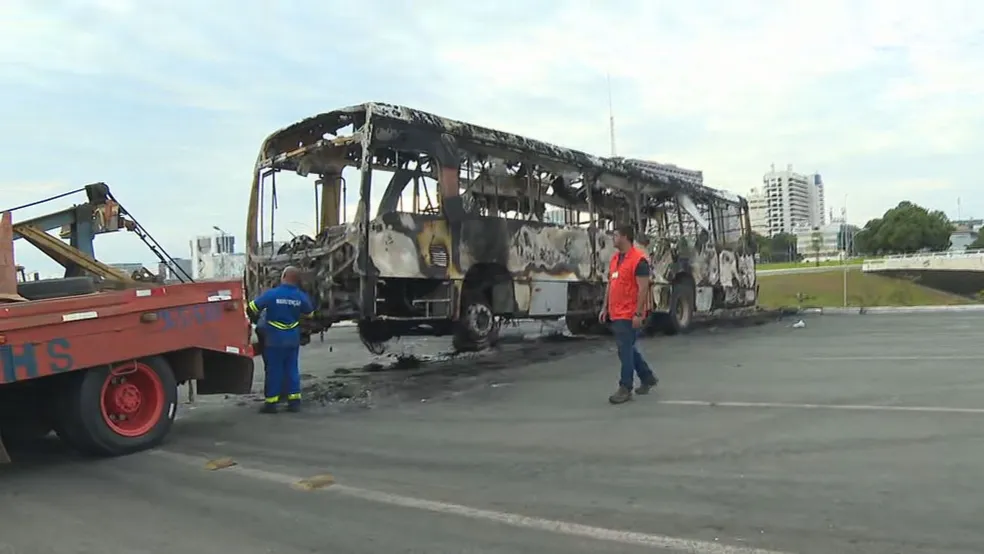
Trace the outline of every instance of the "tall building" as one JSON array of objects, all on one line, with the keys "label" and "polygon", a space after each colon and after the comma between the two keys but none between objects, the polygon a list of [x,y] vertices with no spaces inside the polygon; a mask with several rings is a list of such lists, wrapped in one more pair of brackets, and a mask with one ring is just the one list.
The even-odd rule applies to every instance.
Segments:
[{"label": "tall building", "polygon": [[761,189],[752,189],[749,200],[750,217],[754,231],[757,222],[762,235],[771,236],[782,233],[791,233],[800,228],[816,228],[825,225],[825,199],[824,186],[821,176],[817,173],[808,175],[795,173],[790,163],[784,171],[776,171],[774,164],[769,172],[764,175]]}]

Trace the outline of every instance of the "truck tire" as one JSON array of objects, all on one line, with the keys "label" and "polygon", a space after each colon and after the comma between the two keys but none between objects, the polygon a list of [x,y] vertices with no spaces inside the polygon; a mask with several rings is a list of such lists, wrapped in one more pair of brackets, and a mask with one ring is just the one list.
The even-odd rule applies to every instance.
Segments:
[{"label": "truck tire", "polygon": [[695,309],[695,291],[692,282],[686,278],[682,278],[673,284],[670,296],[667,319],[664,329],[665,334],[669,335],[684,334],[691,330]]},{"label": "truck tire", "polygon": [[151,448],[159,444],[168,433],[173,423],[177,407],[177,385],[172,369],[163,357],[154,356],[84,371],[74,379],[66,380],[61,390],[60,405],[56,415],[55,431],[68,445],[86,454],[98,456],[120,456]]},{"label": "truck tire", "polygon": [[37,300],[84,295],[97,292],[95,281],[90,277],[69,277],[71,278],[48,279],[18,283],[17,288],[17,294],[29,300]]}]

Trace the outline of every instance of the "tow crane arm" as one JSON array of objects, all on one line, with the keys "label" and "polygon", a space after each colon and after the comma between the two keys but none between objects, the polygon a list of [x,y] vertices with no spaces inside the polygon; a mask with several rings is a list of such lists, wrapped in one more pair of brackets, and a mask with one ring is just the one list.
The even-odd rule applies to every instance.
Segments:
[{"label": "tow crane arm", "polygon": [[[23,238],[65,268],[65,277],[76,277],[90,274],[104,279],[131,285],[143,279],[100,262],[95,258],[93,242],[96,235],[125,229],[138,235],[160,261],[170,266],[182,282],[191,282],[192,278],[164,250],[113,197],[107,184],[99,182],[63,194],[6,210],[10,212],[33,206],[84,191],[89,201],[61,211],[16,223],[13,227],[13,239]],[[47,232],[60,228],[60,238],[68,238],[68,244]]]},{"label": "tow crane arm", "polygon": [[14,226],[14,233],[33,245],[59,264],[66,268],[66,276],[79,276],[68,274],[81,270],[104,279],[115,280],[128,284],[135,282],[127,273],[103,263],[35,226],[21,223]]}]

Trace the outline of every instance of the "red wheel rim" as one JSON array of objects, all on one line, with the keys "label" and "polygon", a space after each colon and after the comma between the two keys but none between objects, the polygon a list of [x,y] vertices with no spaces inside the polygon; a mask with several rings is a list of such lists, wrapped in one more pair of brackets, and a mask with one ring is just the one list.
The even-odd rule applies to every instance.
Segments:
[{"label": "red wheel rim", "polygon": [[113,368],[103,385],[100,404],[103,420],[112,431],[124,437],[138,437],[146,434],[155,426],[160,419],[165,396],[163,383],[155,371],[141,362],[131,362]]}]

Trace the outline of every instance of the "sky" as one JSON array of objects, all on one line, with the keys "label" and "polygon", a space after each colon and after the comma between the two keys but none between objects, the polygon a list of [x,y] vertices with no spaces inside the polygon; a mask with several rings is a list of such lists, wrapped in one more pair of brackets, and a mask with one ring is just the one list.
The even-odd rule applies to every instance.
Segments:
[{"label": "sky", "polygon": [[[760,0],[624,1],[501,0],[497,2],[302,1],[216,0],[4,0],[0,5],[1,210],[101,180],[173,256],[188,257],[190,238],[219,228],[244,240],[246,206],[253,166],[261,141],[274,130],[313,114],[368,101],[396,103],[602,155],[609,154],[607,74],[611,79],[618,154],[703,170],[706,184],[745,195],[772,165],[823,175],[829,208],[847,206],[849,220],[860,225],[905,199],[958,216],[984,216],[984,201],[975,154],[984,150],[984,3],[952,1]],[[314,211],[311,181],[286,180],[279,195],[278,236],[311,232]],[[107,262],[154,261],[137,237],[119,232],[96,239],[96,254]],[[28,245],[17,246],[17,262],[33,270],[54,267]],[[69,206],[67,199],[28,213],[17,212],[14,220]]]}]

